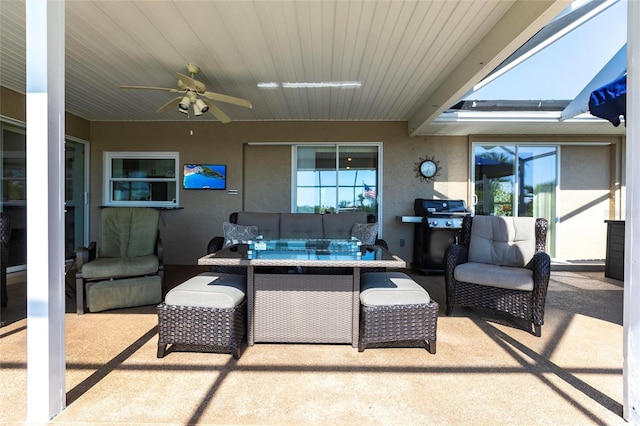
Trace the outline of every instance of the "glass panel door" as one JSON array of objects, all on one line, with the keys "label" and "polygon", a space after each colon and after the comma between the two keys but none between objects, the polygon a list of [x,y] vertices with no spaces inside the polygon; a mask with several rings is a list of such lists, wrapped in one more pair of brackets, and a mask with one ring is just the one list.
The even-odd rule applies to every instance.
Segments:
[{"label": "glass panel door", "polygon": [[23,269],[26,262],[26,143],[26,135],[24,129],[1,123],[2,133],[0,140],[0,148],[1,156],[0,169],[2,180],[2,185],[0,192],[2,204],[1,209],[10,217],[11,229],[9,247],[8,267],[10,272]]},{"label": "glass panel door", "polygon": [[475,205],[474,210],[476,215],[491,215],[512,216],[515,187],[515,146],[475,146],[474,151],[474,174],[475,188],[474,201]]},{"label": "glass panel door", "polygon": [[75,252],[77,248],[85,245],[85,204],[86,182],[85,178],[86,174],[85,165],[85,144],[78,142],[66,140],[65,145],[65,259],[71,259],[75,258]]},{"label": "glass panel door", "polygon": [[342,212],[347,211],[365,211],[368,213],[377,214],[377,166],[378,162],[377,147],[373,146],[339,146],[338,193],[338,211]]},{"label": "glass panel door", "polygon": [[[2,130],[0,141],[0,175],[2,179],[2,186],[0,187],[1,209],[10,216],[11,224],[11,235],[9,247],[9,272],[25,269],[26,263],[26,149],[26,135],[24,129],[16,126],[0,123]],[[86,228],[85,222],[86,210],[85,196],[87,183],[86,174],[85,143],[66,140],[65,145],[65,259],[73,259],[77,248],[86,244],[85,238]]]},{"label": "glass panel door", "polygon": [[296,213],[321,213],[335,211],[337,206],[336,197],[337,174],[336,167],[336,146],[306,146],[297,148],[296,181]]},{"label": "glass panel door", "polygon": [[518,216],[536,217],[543,217],[552,222],[555,217],[555,200],[557,181],[557,146],[518,146],[518,153]]},{"label": "glass panel door", "polygon": [[545,218],[550,222],[547,237],[547,250],[552,257],[555,251],[555,234],[557,171],[558,153],[557,146],[527,145],[474,145],[473,186],[474,214],[485,215],[539,217]]},{"label": "glass panel door", "polygon": [[474,204],[475,214],[481,215],[513,216],[513,195],[515,191],[515,146],[475,146],[474,151],[474,179],[475,185]]}]

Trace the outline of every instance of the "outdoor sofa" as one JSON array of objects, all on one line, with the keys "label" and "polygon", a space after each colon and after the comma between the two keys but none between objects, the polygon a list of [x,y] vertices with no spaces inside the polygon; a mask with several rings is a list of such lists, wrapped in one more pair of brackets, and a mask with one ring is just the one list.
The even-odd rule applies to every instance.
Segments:
[{"label": "outdoor sofa", "polygon": [[254,239],[259,235],[266,239],[348,239],[354,236],[358,237],[364,244],[377,245],[388,248],[386,241],[377,238],[378,227],[376,221],[375,215],[364,212],[354,212],[333,214],[279,213],[242,211],[230,213],[229,220],[223,224],[223,230],[224,236],[216,236],[209,241],[207,253],[212,253],[222,249],[225,244],[231,244],[245,241],[249,239]]},{"label": "outdoor sofa", "polygon": [[[230,213],[228,222],[223,223],[223,236],[217,236],[208,241],[207,254],[215,253],[225,247],[233,244],[244,243],[259,236],[266,239],[349,239],[353,236],[359,239],[365,245],[376,245],[388,249],[387,241],[377,238],[378,226],[375,215],[364,212],[332,213],[320,214],[292,213],[250,212],[243,211]],[[231,266],[211,266],[210,271],[245,274],[247,268]],[[336,268],[323,268],[323,274],[342,273]],[[287,272],[273,270],[270,272]]]}]

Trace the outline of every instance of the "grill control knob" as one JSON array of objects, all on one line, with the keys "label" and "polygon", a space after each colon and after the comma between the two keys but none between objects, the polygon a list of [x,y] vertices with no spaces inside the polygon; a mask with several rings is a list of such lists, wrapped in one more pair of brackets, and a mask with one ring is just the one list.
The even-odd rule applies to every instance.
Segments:
[{"label": "grill control knob", "polygon": [[446,221],[446,226],[452,226],[452,221]]}]

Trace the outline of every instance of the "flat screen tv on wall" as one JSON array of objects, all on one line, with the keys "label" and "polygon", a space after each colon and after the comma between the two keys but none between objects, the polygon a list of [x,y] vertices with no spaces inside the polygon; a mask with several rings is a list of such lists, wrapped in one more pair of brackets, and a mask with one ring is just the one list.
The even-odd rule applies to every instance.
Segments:
[{"label": "flat screen tv on wall", "polygon": [[184,164],[183,181],[183,189],[201,189],[222,190],[226,189],[226,165],[202,164]]}]

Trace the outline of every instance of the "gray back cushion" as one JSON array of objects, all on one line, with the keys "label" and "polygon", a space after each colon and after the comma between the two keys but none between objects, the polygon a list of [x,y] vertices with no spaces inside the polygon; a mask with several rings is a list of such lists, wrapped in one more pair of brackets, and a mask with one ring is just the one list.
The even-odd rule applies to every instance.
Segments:
[{"label": "gray back cushion", "polygon": [[237,224],[247,226],[254,225],[258,227],[259,236],[260,234],[266,239],[276,239],[280,238],[280,213],[246,212],[238,212],[237,217]]},{"label": "gray back cushion", "polygon": [[99,249],[99,257],[140,257],[154,254],[155,244],[158,231],[159,211],[152,208],[106,208],[101,211],[101,221]]},{"label": "gray back cushion", "polygon": [[367,223],[367,212],[348,212],[350,213],[328,214],[322,215],[322,222],[324,234],[324,238],[338,239],[343,238],[347,239],[351,237],[351,232],[355,223]]},{"label": "gray back cushion", "polygon": [[297,239],[318,238],[323,238],[322,215],[318,214],[290,213],[280,213],[280,238],[284,239],[289,238]]},{"label": "gray back cushion", "polygon": [[524,267],[532,258],[535,253],[535,218],[527,217],[474,216],[472,224],[468,261],[474,262],[514,267]]},{"label": "gray back cushion", "polygon": [[98,249],[99,253],[99,257],[110,257],[115,258],[122,257],[126,257],[127,248],[131,226],[131,210],[128,208],[106,208],[101,210],[100,239]]},{"label": "gray back cushion", "polygon": [[126,257],[140,257],[154,254],[158,232],[158,228],[160,213],[157,209],[151,208],[133,208],[131,214],[131,227],[130,236],[127,248]]}]

